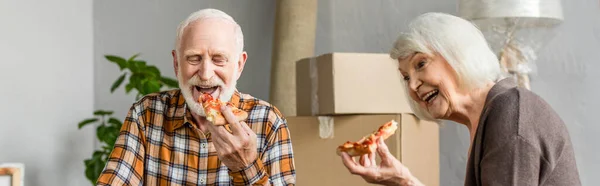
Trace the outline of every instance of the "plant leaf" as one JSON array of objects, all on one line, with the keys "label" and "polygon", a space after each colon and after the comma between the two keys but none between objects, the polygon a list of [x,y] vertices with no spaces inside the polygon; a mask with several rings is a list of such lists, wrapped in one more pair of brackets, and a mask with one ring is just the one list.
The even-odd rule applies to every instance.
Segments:
[{"label": "plant leaf", "polygon": [[129,83],[134,85],[134,87],[137,87],[138,83],[139,85],[140,83],[144,78],[145,80],[144,76],[138,73],[136,73],[132,74],[129,78]]},{"label": "plant leaf", "polygon": [[115,92],[113,91],[115,90],[121,85],[125,78],[127,73],[125,73],[119,77],[113,84],[111,87],[111,93]]},{"label": "plant leaf", "polygon": [[94,185],[95,185],[96,181],[104,167],[106,163],[106,160],[102,158],[103,155],[107,155],[103,152],[101,151],[95,151],[91,159],[86,159],[84,162],[86,166],[85,174],[87,179]]},{"label": "plant leaf", "polygon": [[146,87],[145,89],[146,84],[149,80],[145,78],[141,78],[140,82],[135,86],[137,87],[135,87],[142,96],[148,94]]},{"label": "plant leaf", "polygon": [[160,71],[157,67],[153,66],[147,66],[145,69],[146,73],[152,77],[160,77]]},{"label": "plant leaf", "polygon": [[132,56],[128,59],[128,62],[135,60],[135,58],[136,58],[141,54],[139,53],[136,54]]},{"label": "plant leaf", "polygon": [[176,80],[166,77],[161,77],[161,82],[169,87],[176,88],[178,87],[178,82]]},{"label": "plant leaf", "polygon": [[106,128],[105,134],[104,141],[107,145],[109,147],[112,149],[113,148],[120,131],[120,128],[119,128],[115,126],[110,126]]},{"label": "plant leaf", "polygon": [[96,133],[97,137],[101,142],[105,142],[106,136],[107,126],[103,125],[99,125],[101,126],[98,126]]},{"label": "plant leaf", "polygon": [[126,92],[127,93],[128,93],[133,89],[134,85],[132,83],[128,83],[130,84],[127,84],[125,88]]},{"label": "plant leaf", "polygon": [[[143,80],[145,80],[144,76],[138,73],[133,73],[129,78],[129,83],[126,87],[126,90],[128,94],[131,89],[137,89],[138,92],[142,91],[141,90],[141,84]],[[130,90],[127,90],[128,89]]]},{"label": "plant leaf", "polygon": [[146,63],[145,61],[137,60],[132,60],[134,61],[129,61],[129,69],[134,73],[139,73],[146,67]]},{"label": "plant leaf", "polygon": [[102,159],[102,156],[105,154],[101,151],[97,150],[93,153],[93,157],[91,158],[96,159]]},{"label": "plant leaf", "polygon": [[158,92],[160,91],[161,84],[160,83],[160,82],[153,80],[154,81],[150,81],[146,82],[145,86],[147,94]]},{"label": "plant leaf", "polygon": [[98,120],[98,118],[89,118],[91,119],[87,119],[83,121],[81,121],[78,125],[78,129],[80,129],[86,125],[91,123],[99,121]]},{"label": "plant leaf", "polygon": [[103,149],[105,153],[110,154],[112,151],[114,147],[110,148],[112,147],[107,146],[103,146],[102,149]]},{"label": "plant leaf", "polygon": [[113,111],[98,110],[94,112],[94,115],[98,116],[109,115],[113,114]]},{"label": "plant leaf", "polygon": [[104,142],[107,146],[111,148],[113,147],[118,136],[120,131],[120,128],[116,126],[110,125],[102,125],[97,128],[97,133],[98,139],[102,142]]},{"label": "plant leaf", "polygon": [[117,64],[119,66],[120,70],[122,70],[127,67],[127,61],[124,61],[126,60],[118,56],[110,55],[105,55],[105,58],[110,61]]},{"label": "plant leaf", "polygon": [[122,126],[122,122],[119,120],[113,117],[111,117],[110,119],[109,117],[108,123],[112,124],[112,126],[115,126],[119,128]]}]

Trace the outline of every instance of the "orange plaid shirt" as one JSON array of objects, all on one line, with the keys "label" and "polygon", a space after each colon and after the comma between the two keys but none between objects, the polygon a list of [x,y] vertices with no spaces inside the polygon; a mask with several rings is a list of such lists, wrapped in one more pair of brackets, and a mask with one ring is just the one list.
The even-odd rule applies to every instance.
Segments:
[{"label": "orange plaid shirt", "polygon": [[295,173],[292,144],[286,122],[278,110],[272,105],[266,102],[236,91],[230,101],[235,106],[248,112],[249,118],[245,121],[257,135],[257,147],[259,158],[245,169],[238,172],[232,172],[218,159],[217,154],[210,137],[210,133],[204,133],[192,122],[190,112],[187,108],[182,94],[178,89],[148,95],[133,104],[124,122],[119,136],[116,141],[114,148],[105,167],[97,181],[97,185],[247,185],[295,185]]}]

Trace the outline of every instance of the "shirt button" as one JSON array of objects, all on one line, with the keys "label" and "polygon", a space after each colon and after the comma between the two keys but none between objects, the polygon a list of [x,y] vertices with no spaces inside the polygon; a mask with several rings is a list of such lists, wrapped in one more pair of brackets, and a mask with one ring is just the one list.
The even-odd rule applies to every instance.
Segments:
[{"label": "shirt button", "polygon": [[206,147],[206,143],[202,143],[201,146],[201,148],[205,148]]},{"label": "shirt button", "polygon": [[201,178],[200,181],[200,183],[204,184],[205,183],[205,179],[203,178]]}]

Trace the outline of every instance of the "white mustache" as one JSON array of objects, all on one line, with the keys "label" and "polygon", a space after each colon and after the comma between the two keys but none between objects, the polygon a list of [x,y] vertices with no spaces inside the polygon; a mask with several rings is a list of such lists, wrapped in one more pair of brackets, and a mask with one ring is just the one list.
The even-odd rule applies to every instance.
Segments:
[{"label": "white mustache", "polygon": [[215,86],[224,87],[225,84],[224,83],[220,78],[214,78],[214,77],[207,81],[203,81],[196,75],[193,76],[193,77],[188,80],[187,84],[190,86],[198,86],[207,87],[211,87]]}]

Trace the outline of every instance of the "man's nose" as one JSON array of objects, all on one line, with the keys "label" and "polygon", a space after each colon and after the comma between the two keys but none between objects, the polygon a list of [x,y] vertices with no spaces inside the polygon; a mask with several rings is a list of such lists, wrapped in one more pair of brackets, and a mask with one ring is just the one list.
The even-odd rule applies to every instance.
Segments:
[{"label": "man's nose", "polygon": [[212,61],[208,60],[204,60],[201,64],[198,73],[198,75],[202,81],[207,81],[211,79],[214,75],[214,67]]}]

